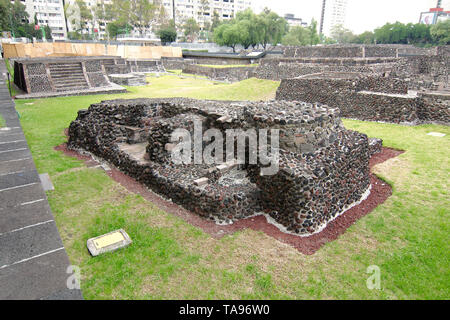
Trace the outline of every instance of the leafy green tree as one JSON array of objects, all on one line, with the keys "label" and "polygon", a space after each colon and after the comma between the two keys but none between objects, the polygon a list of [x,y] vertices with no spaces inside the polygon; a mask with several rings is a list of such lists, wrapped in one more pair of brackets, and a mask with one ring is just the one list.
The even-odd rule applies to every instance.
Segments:
[{"label": "leafy green tree", "polygon": [[139,30],[139,34],[143,34],[145,30],[149,28],[152,22],[156,15],[157,6],[153,3],[148,0],[131,0],[130,17],[129,23]]},{"label": "leafy green tree", "polygon": [[283,37],[282,42],[283,45],[292,46],[303,46],[310,45],[311,40],[310,29],[299,26],[295,26],[290,28],[289,32]]},{"label": "leafy green tree", "polygon": [[354,38],[354,42],[360,44],[374,44],[375,42],[375,35],[374,33],[370,31],[367,31],[363,33],[359,35],[358,35]]},{"label": "leafy green tree", "polygon": [[213,12],[213,16],[211,25],[210,30],[212,32],[221,24],[221,20],[219,15],[217,11],[215,9]]},{"label": "leafy green tree", "polygon": [[241,40],[240,44],[247,50],[250,46],[255,47],[262,42],[263,36],[263,31],[264,25],[263,20],[253,13],[251,9],[246,10],[241,12],[238,12],[233,22],[237,24],[239,29],[241,30]]},{"label": "leafy green tree", "polygon": [[198,24],[194,18],[190,18],[183,24],[182,28],[184,31],[184,35],[191,41],[193,41],[197,36],[200,29],[199,25]]},{"label": "leafy green tree", "polygon": [[319,43],[320,41],[320,37],[318,33],[317,26],[317,21],[314,19],[312,19],[310,25],[311,26],[308,26],[310,40],[310,44],[313,45],[315,45]]},{"label": "leafy green tree", "polygon": [[165,26],[167,27],[164,27],[158,31],[158,36],[160,37],[162,45],[176,41],[177,36],[177,32],[175,28],[170,26]]},{"label": "leafy green tree", "polygon": [[132,26],[129,25],[129,24],[121,22],[111,22],[107,24],[107,31],[110,38],[117,39],[117,36],[124,33],[124,30],[132,30]]},{"label": "leafy green tree", "polygon": [[214,42],[222,46],[227,46],[232,48],[234,53],[237,45],[241,43],[241,34],[238,25],[229,23],[225,23],[218,26],[214,31]]},{"label": "leafy green tree", "polygon": [[29,17],[28,13],[26,12],[26,8],[24,4],[19,0],[15,0],[12,6],[11,4],[9,17],[11,30],[13,34],[18,33],[16,36],[32,38],[33,34],[30,31],[29,27],[27,26]]},{"label": "leafy green tree", "polygon": [[52,32],[51,28],[47,25],[44,26],[45,36],[47,40],[51,40],[53,39],[52,36]]},{"label": "leafy green tree", "polygon": [[355,41],[355,36],[351,30],[347,29],[342,25],[336,25],[332,28],[331,33],[331,38],[335,40],[337,43],[342,44],[346,44],[351,43]]},{"label": "leafy green tree", "polygon": [[79,26],[81,33],[84,31],[88,32],[88,23],[92,22],[93,18],[93,17],[92,13],[90,9],[83,0],[76,0],[74,4],[78,7],[79,13]]},{"label": "leafy green tree", "polygon": [[448,18],[446,21],[440,22],[435,25],[431,27],[431,32],[430,30],[431,36],[432,38],[435,43],[441,45],[449,45],[450,43],[450,21]]},{"label": "leafy green tree", "polygon": [[8,0],[0,0],[0,13],[1,11],[0,18],[0,31],[12,30],[11,29],[11,15],[10,17],[11,9],[11,2]]},{"label": "leafy green tree", "polygon": [[276,45],[281,42],[282,38],[288,30],[288,24],[286,20],[267,8],[265,8],[260,14],[259,16],[262,21],[262,30],[260,31],[262,34],[262,39],[261,43],[266,50],[268,44]]}]

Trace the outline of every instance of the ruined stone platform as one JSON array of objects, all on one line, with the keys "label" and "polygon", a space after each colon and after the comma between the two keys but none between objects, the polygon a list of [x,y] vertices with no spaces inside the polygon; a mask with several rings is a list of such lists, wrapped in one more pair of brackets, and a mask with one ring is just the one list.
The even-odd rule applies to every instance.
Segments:
[{"label": "ruined stone platform", "polygon": [[[160,99],[113,100],[91,105],[88,110],[80,110],[77,119],[70,124],[68,147],[74,149],[82,149],[102,158],[153,190],[205,218],[221,223],[231,223],[236,220],[263,213],[269,216],[287,231],[305,237],[319,231],[328,223],[367,194],[370,187],[369,170],[369,157],[381,148],[381,141],[370,143],[366,135],[344,129],[337,109],[299,102],[274,101],[266,102],[247,102],[205,101],[179,98]],[[206,130],[214,127],[225,136],[228,129],[238,130],[231,143],[235,144],[251,129],[265,129],[270,131],[269,142],[273,130],[279,133],[279,147],[271,146],[273,151],[279,150],[279,170],[268,176],[261,175],[268,167],[259,163],[242,162],[224,157],[220,163],[208,163],[195,164],[195,154],[189,163],[177,164],[172,161],[171,152],[178,144],[170,139],[173,130],[182,128],[193,135],[199,124]],[[246,150],[246,161],[254,154]],[[244,138],[244,148],[250,147]],[[207,143],[203,141],[200,146],[206,147]]]}]

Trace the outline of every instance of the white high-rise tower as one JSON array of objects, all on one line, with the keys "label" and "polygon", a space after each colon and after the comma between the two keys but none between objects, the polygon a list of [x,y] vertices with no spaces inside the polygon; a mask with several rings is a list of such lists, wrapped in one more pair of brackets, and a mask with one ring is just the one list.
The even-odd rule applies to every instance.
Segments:
[{"label": "white high-rise tower", "polygon": [[322,14],[320,26],[320,33],[321,33],[327,36],[330,36],[332,28],[337,25],[345,25],[347,6],[348,0],[323,0],[322,10]]}]

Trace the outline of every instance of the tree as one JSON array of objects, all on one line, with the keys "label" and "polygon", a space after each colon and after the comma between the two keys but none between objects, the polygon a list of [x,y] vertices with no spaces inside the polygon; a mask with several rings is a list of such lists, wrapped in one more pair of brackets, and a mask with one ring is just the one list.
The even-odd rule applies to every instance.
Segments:
[{"label": "tree", "polygon": [[310,32],[311,34],[310,29],[299,26],[295,26],[291,28],[290,28],[289,32],[284,36],[282,40],[282,44],[288,46],[303,46],[310,45],[311,41],[311,37]]},{"label": "tree", "polygon": [[244,11],[238,12],[235,18],[232,22],[237,24],[239,29],[241,32],[241,39],[240,44],[247,50],[250,46],[255,47],[261,43],[263,38],[263,33],[264,25],[262,19],[259,19],[257,15],[253,13],[252,9],[247,9]]},{"label": "tree", "polygon": [[132,26],[129,25],[129,24],[121,22],[111,22],[107,24],[107,31],[110,38],[116,39],[118,35],[123,33],[123,30],[132,30]]},{"label": "tree", "polygon": [[13,4],[11,5],[10,9],[10,13],[9,15],[11,31],[13,34],[18,33],[16,36],[32,38],[32,34],[27,26],[29,17],[28,13],[26,12],[26,8],[24,4],[22,4],[20,0],[15,0]]},{"label": "tree", "polygon": [[189,18],[191,19],[186,20],[182,27],[184,31],[184,35],[192,42],[194,40],[198,33],[200,29],[200,28],[195,19],[193,18]]},{"label": "tree", "polygon": [[177,32],[175,26],[174,20],[170,20],[168,24],[162,25],[160,31],[159,29],[157,33],[161,40],[161,43],[164,45],[168,43],[172,43],[172,42],[176,41],[177,36]]},{"label": "tree", "polygon": [[11,18],[10,14],[11,12],[11,2],[8,0],[0,0],[0,12],[2,12],[2,14],[0,14],[0,31],[12,30],[11,29],[11,22],[10,24]]},{"label": "tree", "polygon": [[276,45],[281,42],[282,38],[288,30],[288,24],[286,20],[267,8],[266,8],[260,13],[259,17],[261,20],[262,29],[261,27],[262,36],[262,40],[261,42],[265,49],[269,43],[270,44]]},{"label": "tree", "polygon": [[450,20],[448,19],[444,21],[438,23],[432,27],[431,28],[430,32],[432,38],[434,42],[440,45],[449,45],[450,43]]},{"label": "tree", "polygon": [[334,25],[331,31],[331,38],[335,40],[337,43],[342,44],[346,44],[354,42],[355,38],[355,36],[352,32],[351,30],[347,29],[342,25]]},{"label": "tree", "polygon": [[314,19],[312,19],[309,28],[308,26],[309,31],[310,41],[310,45],[315,45],[319,43],[320,41],[320,37],[317,30],[317,21]]},{"label": "tree", "polygon": [[219,15],[217,11],[215,10],[214,9],[213,14],[212,22],[210,30],[212,32],[221,24],[221,20]]},{"label": "tree", "polygon": [[354,38],[354,42],[360,44],[374,44],[375,42],[375,35],[374,33],[370,31],[367,31],[359,35]]},{"label": "tree", "polygon": [[91,11],[83,0],[76,0],[74,4],[68,9],[71,21],[70,21],[75,30],[82,34],[89,34],[88,24],[93,22],[93,16]]},{"label": "tree", "polygon": [[150,28],[152,22],[156,15],[156,11],[157,7],[154,3],[152,3],[148,0],[131,0],[130,17],[129,23],[138,29],[140,34],[143,34],[146,29]]},{"label": "tree", "polygon": [[217,27],[214,31],[214,42],[222,46],[228,46],[232,48],[234,53],[236,47],[241,41],[241,34],[238,25],[229,23],[224,23]]}]

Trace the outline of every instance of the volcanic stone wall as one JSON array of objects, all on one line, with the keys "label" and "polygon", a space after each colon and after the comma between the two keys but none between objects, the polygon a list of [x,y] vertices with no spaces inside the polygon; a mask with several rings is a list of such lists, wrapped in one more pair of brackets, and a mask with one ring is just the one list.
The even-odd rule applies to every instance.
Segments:
[{"label": "volcanic stone wall", "polygon": [[392,47],[380,46],[342,45],[330,45],[328,46],[316,46],[312,47],[308,46],[300,47],[284,47],[284,56],[298,58],[306,57],[329,58],[358,58],[381,57],[398,57],[398,50]]},{"label": "volcanic stone wall", "polygon": [[88,61],[84,62],[84,70],[89,80],[89,83],[91,87],[99,87],[106,86],[110,83],[109,82],[108,78],[106,76],[104,67],[101,60],[91,60],[93,61]]},{"label": "volcanic stone wall", "polygon": [[161,60],[139,59],[128,59],[126,62],[131,72],[164,72],[165,70]]},{"label": "volcanic stone wall", "polygon": [[183,69],[185,65],[190,65],[198,63],[194,59],[176,58],[163,57],[162,56],[161,61],[163,65],[166,70],[181,70]]},{"label": "volcanic stone wall", "polygon": [[310,76],[299,78],[282,80],[281,84],[277,92],[277,99],[284,100],[305,101],[311,103],[322,103],[335,108],[339,108],[343,117],[374,121],[383,121],[395,123],[407,122],[412,123],[429,122],[450,123],[448,100],[444,100],[440,103],[436,95],[430,95],[425,99],[422,95],[406,94],[407,83],[397,79],[377,77],[345,78],[333,78],[333,75],[323,74],[324,75]]},{"label": "volcanic stone wall", "polygon": [[254,77],[261,79],[265,79],[278,81],[284,79],[293,78],[305,75],[328,72],[355,72],[373,74],[384,74],[390,71],[398,59],[353,59],[331,58],[283,58],[281,59],[263,59],[253,73]]},{"label": "volcanic stone wall", "polygon": [[[51,92],[55,91],[80,89],[82,87],[89,88],[107,86],[109,85],[109,81],[106,75],[105,65],[114,65],[116,57],[66,57],[64,58],[47,58],[19,59],[15,60],[14,65],[15,74],[14,81],[18,87],[27,93]],[[57,84],[62,82],[67,84],[64,89],[58,90]],[[70,69],[66,69],[69,63],[72,68],[77,65],[79,70]],[[70,86],[72,79],[73,87]],[[80,81],[84,83],[80,86]]]},{"label": "volcanic stone wall", "polygon": [[[176,98],[172,99],[144,99],[107,101],[91,105],[88,110],[79,111],[77,119],[70,124],[68,148],[86,150],[112,163],[120,169],[157,192],[203,217],[222,222],[228,222],[250,216],[263,211],[267,213],[287,230],[300,235],[307,235],[319,231],[347,207],[360,199],[369,187],[369,145],[367,137],[363,134],[346,130],[339,121],[339,110],[305,103],[280,101],[262,102],[236,102],[204,101]],[[168,152],[173,145],[168,143],[169,131],[179,126],[192,132],[193,120],[200,120],[206,129],[214,127],[222,131],[232,128],[245,130],[251,128],[278,128],[288,136],[300,141],[291,140],[295,144],[281,143],[280,158],[280,171],[274,175],[261,177],[261,165],[230,162],[220,165],[176,165],[168,159]],[[313,147],[305,149],[301,147],[302,143],[310,143]],[[298,130],[291,131],[296,126]]]},{"label": "volcanic stone wall", "polygon": [[270,216],[277,222],[285,227],[288,231],[301,234],[314,233],[323,228],[329,222],[351,205],[360,200],[362,195],[369,187],[369,170],[367,164],[369,160],[369,153],[367,136],[356,132],[342,131],[338,133],[334,143],[313,153],[298,154],[282,150],[280,156],[280,169],[275,176],[261,176],[259,170],[249,170],[252,178],[263,192],[261,198],[264,207],[270,210]]},{"label": "volcanic stone wall", "polygon": [[422,120],[422,122],[436,122],[445,124],[449,124],[450,120],[450,95],[441,93],[429,92],[427,93],[420,93],[419,96],[420,98],[417,105],[417,114],[418,118]]},{"label": "volcanic stone wall", "polygon": [[417,90],[427,89],[436,90],[450,87],[449,86],[449,74],[450,58],[448,54],[445,54],[445,50],[441,49],[439,55],[427,56],[417,56],[404,58],[395,65],[391,73],[391,77],[397,77],[405,79],[408,79],[410,89]]},{"label": "volcanic stone wall", "polygon": [[14,67],[15,71],[14,81],[17,86],[26,92],[49,92],[53,90],[50,78],[47,72],[48,64],[43,63],[39,62],[26,64],[26,65],[16,62]]},{"label": "volcanic stone wall", "polygon": [[211,79],[224,81],[235,82],[241,81],[249,78],[253,76],[255,69],[254,67],[239,67],[219,68],[209,67],[197,65],[185,65],[182,70],[183,73],[190,74],[203,75]]}]

